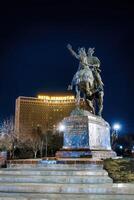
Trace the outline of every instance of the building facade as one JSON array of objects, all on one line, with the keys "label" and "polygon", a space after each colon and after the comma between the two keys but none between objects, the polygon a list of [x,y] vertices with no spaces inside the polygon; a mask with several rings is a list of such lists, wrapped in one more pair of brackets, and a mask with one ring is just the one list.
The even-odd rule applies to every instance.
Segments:
[{"label": "building facade", "polygon": [[64,117],[68,116],[75,107],[75,97],[72,95],[40,95],[36,98],[32,97],[19,97],[16,99],[15,118],[15,128],[17,132],[17,133],[21,134],[22,133],[30,133],[34,130],[40,127],[42,131],[47,131],[50,130],[51,132]]}]

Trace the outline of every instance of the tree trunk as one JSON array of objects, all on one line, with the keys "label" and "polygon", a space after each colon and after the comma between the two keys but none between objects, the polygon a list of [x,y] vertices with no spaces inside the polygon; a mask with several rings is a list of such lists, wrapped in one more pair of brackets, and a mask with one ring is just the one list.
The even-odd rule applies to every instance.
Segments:
[{"label": "tree trunk", "polygon": [[40,154],[42,159],[43,155],[43,148],[42,148]]},{"label": "tree trunk", "polygon": [[15,150],[13,148],[12,155],[12,159],[14,159],[14,152]]},{"label": "tree trunk", "polygon": [[37,156],[37,151],[34,151],[34,158],[38,157]]},{"label": "tree trunk", "polygon": [[41,159],[43,156],[43,146],[44,142],[42,141],[40,145],[40,150],[39,148],[40,154]]},{"label": "tree trunk", "polygon": [[10,159],[12,159],[12,151],[10,149],[9,154]]},{"label": "tree trunk", "polygon": [[48,145],[48,141],[47,138],[48,139],[46,134],[46,140],[45,151],[45,157],[47,158]]}]

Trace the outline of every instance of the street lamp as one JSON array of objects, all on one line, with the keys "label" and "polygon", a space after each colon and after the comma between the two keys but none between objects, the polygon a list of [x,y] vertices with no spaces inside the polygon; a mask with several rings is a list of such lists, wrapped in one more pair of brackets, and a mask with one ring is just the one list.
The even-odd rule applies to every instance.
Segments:
[{"label": "street lamp", "polygon": [[118,131],[121,129],[121,125],[119,123],[115,123],[113,126],[113,130],[117,132]]},{"label": "street lamp", "polygon": [[121,128],[121,125],[119,123],[115,123],[114,125],[113,123],[112,129],[111,140],[111,144],[114,149],[114,144],[115,142],[118,138],[118,132]]},{"label": "street lamp", "polygon": [[123,147],[121,144],[119,147],[122,151]]}]

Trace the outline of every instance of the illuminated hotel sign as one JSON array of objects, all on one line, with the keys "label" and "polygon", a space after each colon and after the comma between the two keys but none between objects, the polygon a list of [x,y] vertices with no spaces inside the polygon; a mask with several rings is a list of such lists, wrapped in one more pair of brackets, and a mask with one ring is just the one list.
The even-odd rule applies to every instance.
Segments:
[{"label": "illuminated hotel sign", "polygon": [[75,97],[73,96],[50,96],[38,95],[38,99],[50,101],[65,101],[63,100],[67,101],[70,100],[75,100]]}]

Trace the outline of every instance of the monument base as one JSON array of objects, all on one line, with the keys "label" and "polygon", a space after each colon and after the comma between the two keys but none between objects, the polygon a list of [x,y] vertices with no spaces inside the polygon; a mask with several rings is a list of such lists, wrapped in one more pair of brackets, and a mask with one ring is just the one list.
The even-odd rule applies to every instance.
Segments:
[{"label": "monument base", "polygon": [[102,159],[113,158],[117,156],[115,152],[111,150],[91,150],[91,153],[93,158]]},{"label": "monument base", "polygon": [[56,152],[56,159],[61,158],[87,158],[100,159],[104,159],[116,157],[116,153],[114,151],[110,150],[98,150],[82,149],[72,149],[68,150],[70,149],[64,150],[66,149],[61,149],[61,150]]},{"label": "monument base", "polygon": [[82,148],[77,149],[76,147],[76,149],[72,148],[71,150],[71,148],[65,149],[64,148],[62,149],[61,150],[56,152],[56,158],[91,158],[92,156],[90,149]]},{"label": "monument base", "polygon": [[65,158],[82,158],[86,157],[102,159],[111,158],[116,157],[116,153],[111,149],[110,138],[110,127],[108,123],[101,117],[94,115],[88,111],[77,108],[73,110],[70,116],[63,119],[61,123],[63,124],[65,128],[63,132],[63,148],[59,151],[56,153],[56,157]]}]

